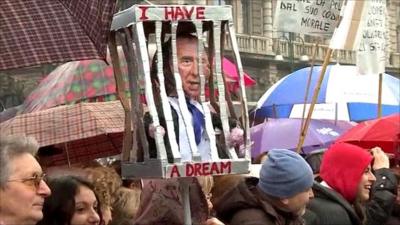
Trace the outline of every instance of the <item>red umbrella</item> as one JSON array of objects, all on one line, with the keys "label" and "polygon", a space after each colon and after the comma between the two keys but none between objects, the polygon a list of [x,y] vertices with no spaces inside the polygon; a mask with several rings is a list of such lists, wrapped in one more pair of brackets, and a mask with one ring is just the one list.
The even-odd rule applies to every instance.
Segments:
[{"label": "red umbrella", "polygon": [[373,120],[365,121],[357,125],[349,130],[336,140],[336,142],[345,142],[354,144],[360,146],[364,148],[372,148],[377,146],[382,148],[386,153],[392,154],[396,154],[395,150],[399,148],[400,138],[400,114],[394,114],[387,116],[383,117]]}]

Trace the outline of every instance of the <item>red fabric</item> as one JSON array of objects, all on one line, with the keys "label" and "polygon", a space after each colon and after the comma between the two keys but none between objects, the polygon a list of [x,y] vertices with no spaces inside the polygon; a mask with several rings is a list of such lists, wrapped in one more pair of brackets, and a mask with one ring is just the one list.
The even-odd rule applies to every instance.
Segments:
[{"label": "red fabric", "polygon": [[[386,153],[392,154],[396,154],[395,150],[399,148],[400,142],[400,114],[393,114],[391,115],[372,120],[369,120],[361,123],[349,130],[344,134],[337,139],[336,142],[344,142],[354,144],[364,148],[372,148],[378,146],[382,148]],[[400,156],[396,157],[400,158]]]},{"label": "red fabric", "polygon": [[371,162],[373,158],[371,154],[367,150],[352,144],[344,143],[338,143],[331,146],[324,154],[321,165],[320,172],[321,178],[332,188],[343,196],[348,202],[353,203],[356,197],[359,183],[363,173]]},{"label": "red fabric", "polygon": [[[239,87],[239,76],[237,70],[236,65],[226,58],[223,58],[223,71],[228,81],[231,79],[232,79],[230,83],[230,91],[234,91],[238,89]],[[244,73],[244,82],[246,87],[248,86],[252,86],[256,83],[254,79],[253,79],[246,73]]]}]

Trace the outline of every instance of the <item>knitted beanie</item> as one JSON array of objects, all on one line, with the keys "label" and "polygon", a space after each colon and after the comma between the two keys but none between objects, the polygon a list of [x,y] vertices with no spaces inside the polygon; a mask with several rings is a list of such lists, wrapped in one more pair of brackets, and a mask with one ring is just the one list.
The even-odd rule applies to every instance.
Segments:
[{"label": "knitted beanie", "polygon": [[356,197],[358,189],[358,185],[365,170],[371,162],[373,158],[371,154],[367,150],[355,145],[344,143],[335,143],[325,153],[323,157],[320,169],[320,177],[333,189],[344,197],[348,202],[353,203]]},{"label": "knitted beanie", "polygon": [[268,152],[268,157],[261,167],[258,188],[263,192],[271,196],[279,198],[286,198],[291,197],[312,187],[313,183],[313,174],[312,170],[305,160],[298,154],[290,150],[282,149],[273,149]]}]

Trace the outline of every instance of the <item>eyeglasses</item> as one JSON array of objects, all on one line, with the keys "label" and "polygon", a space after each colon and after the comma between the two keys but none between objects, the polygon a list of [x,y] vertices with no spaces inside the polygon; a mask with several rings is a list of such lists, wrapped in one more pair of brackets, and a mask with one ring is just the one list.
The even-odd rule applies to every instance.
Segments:
[{"label": "eyeglasses", "polygon": [[47,178],[46,180],[47,177],[45,173],[41,173],[43,174],[36,174],[33,176],[28,178],[18,179],[14,179],[6,181],[8,182],[21,182],[30,186],[35,186],[33,187],[37,188],[39,187],[42,180],[46,182]]}]

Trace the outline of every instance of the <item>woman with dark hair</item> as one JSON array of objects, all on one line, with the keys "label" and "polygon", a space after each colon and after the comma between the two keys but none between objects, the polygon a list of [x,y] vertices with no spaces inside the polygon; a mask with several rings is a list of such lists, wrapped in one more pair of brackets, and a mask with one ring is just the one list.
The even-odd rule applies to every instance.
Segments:
[{"label": "woman with dark hair", "polygon": [[349,225],[378,225],[385,224],[391,214],[397,191],[397,179],[393,172],[389,170],[389,159],[385,153],[378,147],[370,149],[365,149],[355,145],[346,143],[334,143],[324,154],[320,168],[320,177],[322,181],[313,185],[314,197],[307,206],[318,218],[320,225],[330,225],[334,224]]},{"label": "woman with dark hair", "polygon": [[63,176],[50,179],[47,183],[52,191],[52,195],[44,201],[43,212],[44,216],[42,221],[41,221],[36,225],[98,225],[102,223],[102,217],[98,197],[95,192],[92,184],[82,178],[73,176]]}]

